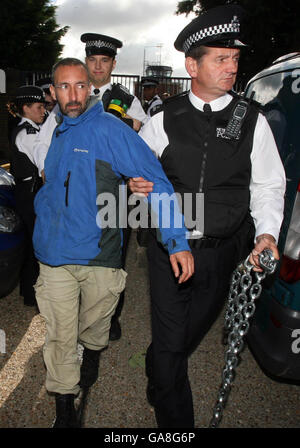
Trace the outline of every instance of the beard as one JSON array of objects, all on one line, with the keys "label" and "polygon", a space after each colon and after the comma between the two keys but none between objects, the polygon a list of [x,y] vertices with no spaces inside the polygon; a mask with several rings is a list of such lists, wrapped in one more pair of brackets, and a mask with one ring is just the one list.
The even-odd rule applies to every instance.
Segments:
[{"label": "beard", "polygon": [[[66,115],[71,118],[75,118],[81,115],[87,108],[87,102],[83,103],[75,101],[73,101],[68,103],[63,107],[62,108],[60,104],[60,107],[64,115]],[[72,108],[75,106],[77,106],[76,108]]]}]

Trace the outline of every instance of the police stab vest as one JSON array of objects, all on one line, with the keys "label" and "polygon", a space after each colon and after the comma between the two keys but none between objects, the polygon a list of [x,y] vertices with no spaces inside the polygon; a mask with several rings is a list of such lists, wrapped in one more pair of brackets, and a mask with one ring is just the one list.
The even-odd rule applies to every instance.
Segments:
[{"label": "police stab vest", "polygon": [[167,176],[173,185],[175,191],[182,196],[183,214],[185,202],[184,193],[190,193],[193,199],[193,220],[196,220],[196,194],[200,192],[204,198],[204,235],[219,238],[226,238],[231,236],[239,229],[249,213],[251,165],[250,157],[252,149],[254,132],[259,111],[257,107],[250,104],[239,135],[234,139],[230,139],[224,135],[226,127],[239,97],[235,96],[228,106],[217,112],[205,113],[195,108],[188,99],[188,92],[166,100],[163,105],[164,115],[164,128],[169,140],[169,145],[165,148],[160,160]]},{"label": "police stab vest", "polygon": [[11,140],[11,166],[10,170],[16,181],[17,182],[25,178],[32,177],[38,178],[38,170],[36,166],[32,163],[26,154],[20,151],[16,145],[16,139],[18,134],[21,130],[25,129],[28,134],[32,133],[36,133],[39,131],[33,127],[30,123],[24,122],[22,125],[18,126],[13,130]]}]

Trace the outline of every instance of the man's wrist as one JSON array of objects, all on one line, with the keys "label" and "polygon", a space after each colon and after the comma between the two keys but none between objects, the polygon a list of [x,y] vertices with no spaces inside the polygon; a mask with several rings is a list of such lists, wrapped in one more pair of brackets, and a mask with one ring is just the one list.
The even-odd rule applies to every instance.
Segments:
[{"label": "man's wrist", "polygon": [[261,234],[256,237],[256,243],[258,243],[262,240],[268,240],[274,243],[275,245],[276,243],[276,239],[270,234]]}]

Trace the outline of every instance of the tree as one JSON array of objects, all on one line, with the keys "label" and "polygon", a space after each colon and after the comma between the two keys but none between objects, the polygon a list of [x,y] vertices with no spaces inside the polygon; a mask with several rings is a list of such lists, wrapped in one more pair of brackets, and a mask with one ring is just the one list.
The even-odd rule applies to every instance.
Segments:
[{"label": "tree", "polygon": [[65,35],[69,27],[60,28],[56,21],[55,15],[56,7],[51,4],[49,0],[1,0],[1,6],[0,29],[0,43],[1,67],[28,70],[34,70],[49,71],[58,58],[62,51],[63,47],[59,42],[61,37]]},{"label": "tree", "polygon": [[184,14],[188,15],[191,13],[198,15],[202,12],[219,5],[230,4],[238,4],[244,8],[247,14],[247,18],[245,21],[244,31],[242,40],[249,45],[248,50],[243,50],[240,64],[239,77],[238,79],[243,86],[256,73],[272,63],[276,59],[281,56],[293,52],[300,51],[300,29],[299,25],[300,7],[300,2],[293,0],[241,0],[237,1],[231,0],[186,0],[178,2],[177,7],[176,14]]}]

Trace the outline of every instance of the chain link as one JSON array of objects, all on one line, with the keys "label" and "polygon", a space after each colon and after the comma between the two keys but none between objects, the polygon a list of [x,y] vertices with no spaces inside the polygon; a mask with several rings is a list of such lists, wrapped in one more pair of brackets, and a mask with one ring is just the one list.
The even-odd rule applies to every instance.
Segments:
[{"label": "chain link", "polygon": [[[264,271],[262,272],[251,272],[254,266],[249,262],[249,255],[243,263],[239,264],[233,273],[225,314],[224,327],[228,348],[225,354],[225,365],[222,372],[222,383],[219,390],[217,400],[213,410],[213,415],[209,427],[216,428],[221,421],[224,409],[230,393],[231,387],[235,378],[235,371],[240,361],[239,355],[244,347],[244,343],[243,339],[250,327],[249,321],[255,312],[255,301],[260,296],[262,289],[261,283],[264,278],[275,271],[277,265],[277,261],[273,256],[271,249],[265,249],[259,256],[259,262]],[[253,275],[256,281],[253,284]]]}]

